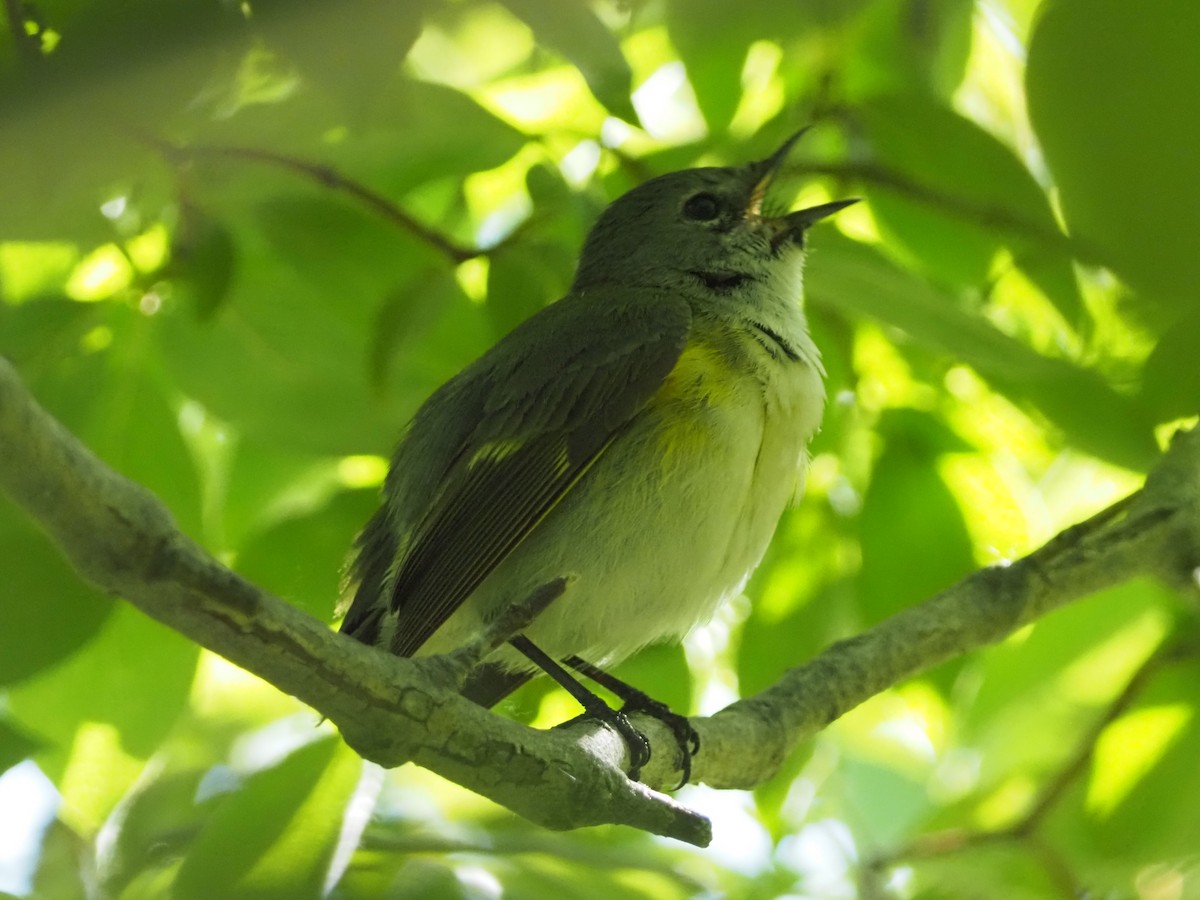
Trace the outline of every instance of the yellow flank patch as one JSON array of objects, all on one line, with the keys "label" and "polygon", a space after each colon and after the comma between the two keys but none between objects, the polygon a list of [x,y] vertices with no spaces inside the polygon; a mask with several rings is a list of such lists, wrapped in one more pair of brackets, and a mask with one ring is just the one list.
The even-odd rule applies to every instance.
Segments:
[{"label": "yellow flank patch", "polygon": [[691,456],[708,452],[711,448],[713,422],[703,413],[735,402],[735,381],[737,374],[730,366],[725,356],[711,344],[693,342],[687,347],[652,399],[651,406],[658,408],[665,426],[660,433],[660,462],[669,470],[680,455]]},{"label": "yellow flank patch", "polygon": [[652,403],[664,405],[682,404],[686,406],[701,407],[717,405],[733,399],[736,374],[732,369],[724,355],[715,347],[707,343],[693,342],[688,345],[654,397]]}]

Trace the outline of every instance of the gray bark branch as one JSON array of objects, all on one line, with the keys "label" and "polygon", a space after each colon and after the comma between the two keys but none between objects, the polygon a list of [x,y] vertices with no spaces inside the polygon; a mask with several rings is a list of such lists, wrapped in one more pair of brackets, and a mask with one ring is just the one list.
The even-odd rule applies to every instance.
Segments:
[{"label": "gray bark branch", "polygon": [[[660,722],[635,716],[656,751],[639,784],[626,779],[624,741],[600,725],[583,723],[541,732],[501,718],[461,698],[453,689],[459,667],[454,658],[400,659],[361,645],[229,571],[178,530],[168,510],[147,490],[107,467],[34,401],[9,363],[0,357],[0,488],[35,521],[85,579],[297,698],[331,720],[360,755],[387,767],[414,761],[550,829],[616,822],[704,846],[712,836],[708,820],[655,790],[678,781],[676,741]],[[703,747],[693,763],[693,779],[719,787],[749,788],[770,778],[792,749],[833,720],[885,688],[944,660],[1001,639],[1056,607],[1128,579],[1150,575],[1195,594],[1200,556],[1200,431],[1181,433],[1140,491],[1008,566],[984,568],[931,599],[787,672],[777,684],[710,717],[692,719]]]}]

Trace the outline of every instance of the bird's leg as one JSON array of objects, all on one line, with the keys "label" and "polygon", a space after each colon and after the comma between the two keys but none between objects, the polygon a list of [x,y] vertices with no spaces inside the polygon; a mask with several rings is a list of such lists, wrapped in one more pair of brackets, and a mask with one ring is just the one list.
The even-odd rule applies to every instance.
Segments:
[{"label": "bird's leg", "polygon": [[700,737],[686,717],[671,710],[666,704],[652,698],[640,690],[577,656],[571,656],[564,660],[565,664],[615,695],[624,702],[623,713],[643,712],[658,719],[672,731],[680,750],[682,777],[677,789],[690,781],[692,757],[700,751]]},{"label": "bird's leg", "polygon": [[427,661],[438,659],[438,663],[444,665],[449,671],[446,681],[453,683],[461,689],[483,659],[526,627],[552,603],[562,596],[574,581],[574,576],[569,575],[554,579],[535,588],[525,600],[510,605],[498,616],[473,640],[459,648],[438,658],[428,656]]},{"label": "bird's leg", "polygon": [[596,719],[613,728],[625,740],[630,756],[629,778],[638,781],[642,767],[650,760],[650,746],[645,736],[634,728],[623,711],[614,710],[595,694],[590,691],[557,662],[541,650],[522,634],[508,641],[511,645],[544,671],[569,693],[585,709],[585,716]]}]

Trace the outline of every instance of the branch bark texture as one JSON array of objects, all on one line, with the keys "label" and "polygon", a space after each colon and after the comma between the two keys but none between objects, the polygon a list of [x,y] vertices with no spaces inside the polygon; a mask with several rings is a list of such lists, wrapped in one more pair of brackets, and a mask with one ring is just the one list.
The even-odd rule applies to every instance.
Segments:
[{"label": "branch bark texture", "polygon": [[[168,510],[152,494],[107,467],[34,401],[9,363],[0,357],[0,488],[38,524],[83,578],[308,704],[337,725],[348,743],[366,758],[388,767],[412,760],[551,829],[616,822],[704,846],[712,835],[707,820],[653,789],[678,782],[674,737],[655,718],[634,717],[656,751],[639,784],[624,777],[625,742],[602,726],[581,722],[545,733],[505,720],[461,698],[452,687],[463,660],[450,657],[413,660],[395,658],[332,632],[327,626],[229,571],[178,530]],[[693,779],[719,787],[751,787],[768,779],[795,746],[870,696],[939,662],[1001,638],[1059,606],[1133,577],[1154,576],[1195,593],[1200,562],[1200,431],[1182,432],[1139,492],[1059,536],[1022,560],[981,570],[937,596],[791,670],[773,686],[710,717],[693,719],[703,749],[693,762]]]}]

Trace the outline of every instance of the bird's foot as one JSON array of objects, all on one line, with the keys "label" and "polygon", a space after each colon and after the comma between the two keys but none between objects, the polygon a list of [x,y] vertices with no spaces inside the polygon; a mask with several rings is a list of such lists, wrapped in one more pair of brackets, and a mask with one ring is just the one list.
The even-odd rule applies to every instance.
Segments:
[{"label": "bird's foot", "polygon": [[671,731],[679,747],[682,776],[680,781],[673,790],[678,790],[690,781],[693,757],[700,751],[700,738],[687,717],[673,711],[666,704],[644,695],[629,699],[622,709],[621,713],[641,712],[658,719]]}]

